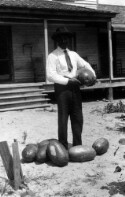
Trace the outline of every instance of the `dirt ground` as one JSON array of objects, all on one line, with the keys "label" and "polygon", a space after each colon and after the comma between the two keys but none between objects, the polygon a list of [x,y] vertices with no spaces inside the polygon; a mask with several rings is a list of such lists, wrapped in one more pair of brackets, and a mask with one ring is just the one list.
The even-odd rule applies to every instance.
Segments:
[{"label": "dirt ground", "polygon": [[[78,197],[120,197],[125,196],[125,145],[119,143],[120,139],[125,137],[125,121],[123,113],[116,113],[104,114],[103,110],[107,103],[106,101],[98,101],[94,102],[83,102],[84,126],[82,137],[84,147],[85,146],[92,146],[93,142],[100,137],[104,137],[108,139],[110,144],[108,152],[100,156],[96,156],[94,160],[89,162],[77,163],[69,162],[67,166],[63,167],[59,167],[55,166],[50,163],[39,164],[33,163],[22,163],[23,174],[25,175],[25,179],[28,187],[21,190],[15,191],[12,188],[8,183],[6,173],[1,158],[0,159],[0,196],[25,197],[59,197],[64,196],[71,197],[69,196]],[[37,143],[43,140],[53,138],[57,138],[57,106],[53,105],[52,107],[44,111],[43,109],[35,109],[19,111],[13,111],[0,113],[0,141],[7,141],[11,151],[12,151],[12,144],[14,139],[17,139],[19,147],[20,155],[27,143]],[[69,136],[68,134],[69,143],[72,143],[72,135],[69,121]],[[115,171],[117,166],[119,166],[121,170],[120,172]],[[27,133],[26,141],[24,141],[24,134]]]}]

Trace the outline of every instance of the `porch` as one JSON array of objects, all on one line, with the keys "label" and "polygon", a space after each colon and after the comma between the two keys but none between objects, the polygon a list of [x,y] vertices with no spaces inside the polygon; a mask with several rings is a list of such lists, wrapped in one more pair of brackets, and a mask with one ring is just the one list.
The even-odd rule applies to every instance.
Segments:
[{"label": "porch", "polygon": [[[46,75],[46,63],[48,55],[51,51],[55,49],[56,45],[51,38],[52,35],[56,28],[60,26],[68,26],[69,31],[73,32],[74,36],[69,43],[69,48],[77,52],[78,54],[89,62],[95,70],[97,77],[101,82],[92,87],[81,87],[81,91],[92,89],[107,89],[109,93],[109,98],[113,99],[113,88],[124,86],[124,80],[118,80],[119,76],[119,72],[115,70],[115,77],[114,74],[114,64],[113,60],[112,35],[111,18],[116,16],[116,12],[95,10],[82,7],[78,7],[70,5],[67,5],[55,2],[35,0],[36,1],[28,1],[27,4],[25,0],[19,1],[7,1],[5,0],[4,9],[3,8],[3,4],[0,3],[0,44],[0,82],[1,92],[5,87],[12,90],[12,86],[18,87],[22,85],[28,88],[28,86],[33,86],[32,89],[40,83],[44,89],[42,94],[53,92],[53,85],[48,83]],[[20,106],[22,101],[18,103],[15,97],[13,102],[15,102]],[[1,106],[9,105],[2,103]],[[24,89],[26,93],[28,90]]]},{"label": "porch", "polygon": [[[93,95],[97,101],[99,97],[100,98],[105,99],[111,101],[116,98],[120,98],[124,99],[125,95],[125,79],[123,78],[124,79],[118,78],[120,79],[115,79],[111,81],[109,80],[111,79],[103,79],[97,80],[97,82],[94,86],[90,87],[86,87],[82,86],[80,87],[81,91],[81,94],[83,94],[83,97],[86,97],[85,100],[91,100],[92,102],[93,98],[92,99]],[[52,95],[52,99],[53,98],[54,92],[54,88],[53,84],[45,84],[43,85],[44,89],[44,93],[51,95],[50,97],[50,99]],[[105,90],[105,93],[101,95],[101,91],[104,92]],[[90,99],[89,99],[89,95],[92,98]],[[86,94],[83,93],[87,92],[86,93]],[[96,93],[97,90],[97,94]],[[90,93],[91,91],[91,95]],[[120,91],[120,95],[119,93]],[[95,96],[97,95],[97,97]],[[83,99],[84,101],[84,98]]]},{"label": "porch", "polygon": [[[54,88],[53,84],[47,84],[43,82],[39,82],[37,83],[24,83],[0,84],[0,112],[10,111],[19,110],[30,109],[37,108],[41,108],[46,109],[44,108],[50,107],[53,101],[52,97],[54,97]],[[111,82],[108,78],[107,80],[101,80],[97,82],[94,86],[90,87],[85,87],[81,86],[81,94],[83,94],[83,98],[89,100],[89,98],[87,98],[88,92],[92,91],[92,94],[88,96],[92,98],[93,95],[97,96],[96,95],[96,91],[99,91],[99,95],[101,95],[101,91],[106,91],[106,99],[110,100],[110,102],[113,98],[113,93],[115,88],[123,88],[123,91],[125,86],[125,81],[120,79],[121,80],[115,80]],[[97,101],[98,99],[98,94],[96,99]],[[87,92],[87,94],[83,93]]]},{"label": "porch", "polygon": [[49,100],[47,96],[48,96],[44,91],[43,83],[21,83],[17,84],[13,83],[15,84],[0,84],[0,112],[11,111],[16,110],[20,110],[36,108],[46,108],[50,106]]}]

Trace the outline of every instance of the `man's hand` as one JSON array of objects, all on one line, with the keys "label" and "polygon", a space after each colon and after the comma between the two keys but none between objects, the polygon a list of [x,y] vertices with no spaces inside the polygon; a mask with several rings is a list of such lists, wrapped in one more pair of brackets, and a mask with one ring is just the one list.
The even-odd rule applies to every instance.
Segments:
[{"label": "man's hand", "polygon": [[81,83],[78,79],[74,78],[71,78],[70,80],[69,78],[68,85],[72,86],[79,85],[80,87]]}]

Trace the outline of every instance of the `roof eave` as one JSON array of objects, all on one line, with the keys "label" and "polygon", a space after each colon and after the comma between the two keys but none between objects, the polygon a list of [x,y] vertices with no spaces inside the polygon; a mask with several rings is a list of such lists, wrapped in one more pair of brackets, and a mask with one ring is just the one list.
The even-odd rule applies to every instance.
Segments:
[{"label": "roof eave", "polygon": [[117,13],[113,12],[114,13],[110,12],[100,11],[94,10],[94,11],[90,9],[89,11],[87,10],[80,11],[76,10],[70,10],[51,8],[28,8],[12,7],[6,8],[8,7],[0,7],[0,15],[3,14],[18,15],[16,16],[21,15],[27,15],[28,18],[28,15],[31,15],[35,17],[36,15],[40,17],[48,17],[46,18],[53,17],[51,18],[58,16],[63,17],[75,17],[79,18],[84,19],[84,17],[88,17],[90,19],[94,20],[94,18],[100,18],[100,20],[102,19],[109,20],[114,17],[115,17]]}]

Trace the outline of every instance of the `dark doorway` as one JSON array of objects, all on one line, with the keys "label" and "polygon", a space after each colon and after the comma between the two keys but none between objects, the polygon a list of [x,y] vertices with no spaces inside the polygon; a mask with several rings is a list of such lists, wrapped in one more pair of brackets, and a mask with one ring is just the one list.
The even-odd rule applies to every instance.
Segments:
[{"label": "dark doorway", "polygon": [[101,73],[100,73],[101,75],[101,79],[102,77],[104,78],[108,78],[109,76],[109,58],[108,43],[108,33],[105,29],[104,31],[99,31],[98,37],[99,49],[99,53],[100,67]]},{"label": "dark doorway", "polygon": [[125,77],[125,33],[123,32],[113,32],[113,61],[114,59],[113,63],[115,64],[113,64],[114,68],[114,77]]},{"label": "dark doorway", "polygon": [[9,81],[13,80],[12,79],[12,57],[11,50],[12,52],[11,47],[11,28],[8,26],[0,26],[0,82]]}]

